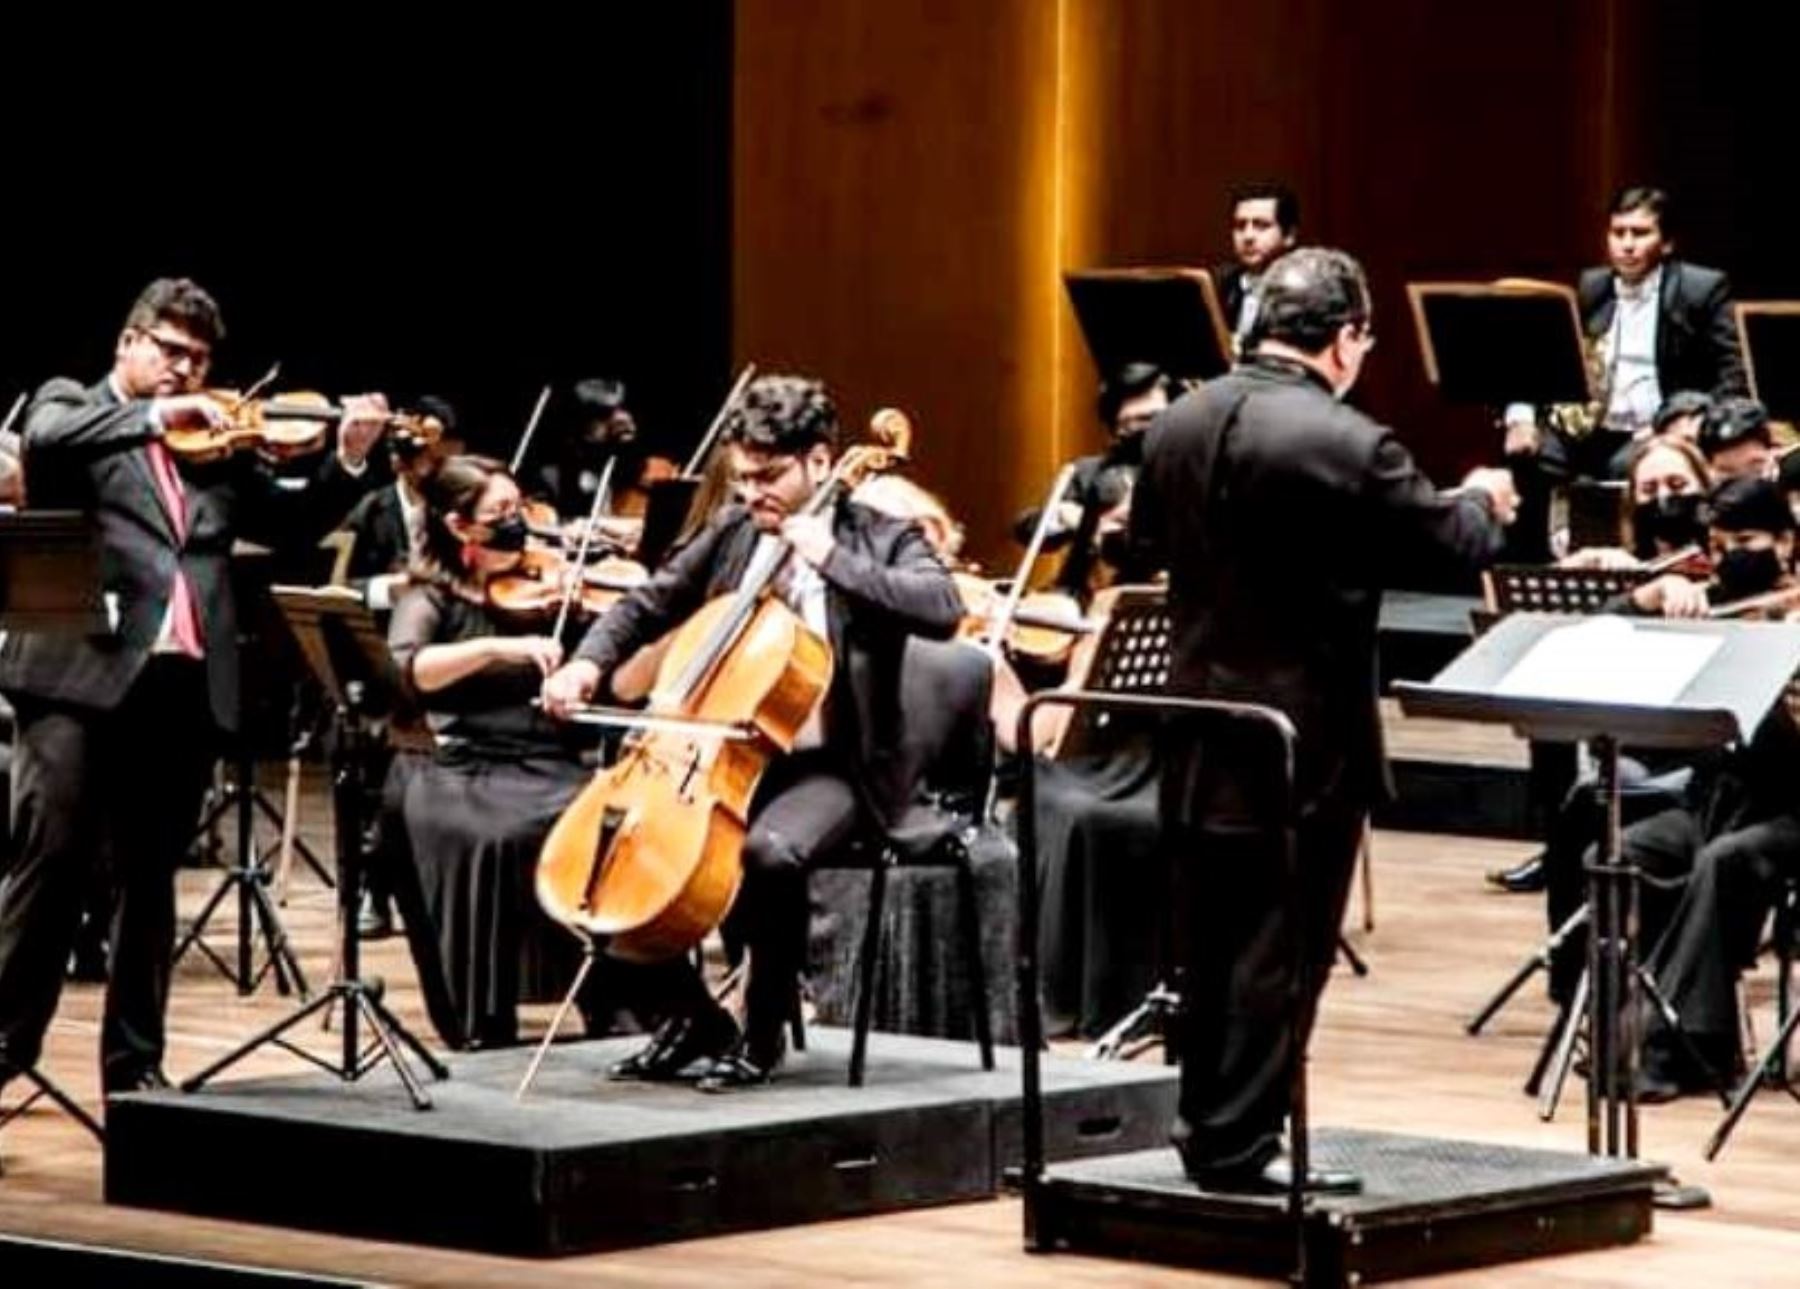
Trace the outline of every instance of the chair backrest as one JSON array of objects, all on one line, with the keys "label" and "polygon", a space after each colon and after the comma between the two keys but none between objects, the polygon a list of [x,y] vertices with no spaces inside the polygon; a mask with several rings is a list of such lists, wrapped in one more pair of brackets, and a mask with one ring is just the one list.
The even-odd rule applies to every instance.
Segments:
[{"label": "chair backrest", "polygon": [[902,720],[897,755],[900,769],[927,793],[959,806],[965,802],[978,804],[985,793],[993,759],[993,735],[988,713],[993,680],[992,661],[982,649],[964,640],[937,641],[912,636],[907,642],[901,668]]}]

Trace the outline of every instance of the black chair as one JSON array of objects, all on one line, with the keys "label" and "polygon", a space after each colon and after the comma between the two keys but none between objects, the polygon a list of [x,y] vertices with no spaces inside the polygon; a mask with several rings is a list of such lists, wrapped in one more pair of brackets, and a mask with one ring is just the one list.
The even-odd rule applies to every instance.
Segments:
[{"label": "black chair", "polygon": [[994,1069],[993,1030],[982,941],[977,868],[985,861],[991,869],[999,845],[1008,870],[1016,866],[1016,850],[981,820],[994,752],[988,709],[992,682],[992,662],[982,651],[962,641],[938,642],[915,638],[908,642],[902,666],[901,701],[904,714],[898,744],[888,750],[893,774],[920,785],[909,808],[885,827],[869,829],[820,864],[816,871],[861,870],[869,874],[860,945],[856,958],[850,1086],[862,1086],[884,935],[890,874],[898,870],[947,870],[954,876],[957,934],[967,978],[972,1027],[984,1070]]},{"label": "black chair", "polygon": [[1796,1028],[1800,1026],[1800,1015],[1795,1012],[1790,979],[1796,955],[1796,934],[1800,932],[1800,872],[1785,875],[1774,903],[1771,938],[1776,960],[1777,982],[1776,1036],[1754,1060],[1730,1098],[1725,1116],[1717,1126],[1704,1151],[1705,1160],[1715,1161],[1762,1086],[1774,1086],[1800,1101],[1800,1092],[1789,1076],[1789,1051]]}]

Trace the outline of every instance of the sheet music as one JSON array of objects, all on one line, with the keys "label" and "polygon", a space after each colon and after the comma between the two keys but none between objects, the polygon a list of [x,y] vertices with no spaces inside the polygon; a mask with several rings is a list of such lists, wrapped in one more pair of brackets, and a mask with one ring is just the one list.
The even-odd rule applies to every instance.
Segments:
[{"label": "sheet music", "polygon": [[1672,706],[1724,643],[1718,635],[1661,630],[1618,616],[1594,617],[1547,631],[1501,680],[1494,691],[1500,695],[1562,701],[1647,706]]}]

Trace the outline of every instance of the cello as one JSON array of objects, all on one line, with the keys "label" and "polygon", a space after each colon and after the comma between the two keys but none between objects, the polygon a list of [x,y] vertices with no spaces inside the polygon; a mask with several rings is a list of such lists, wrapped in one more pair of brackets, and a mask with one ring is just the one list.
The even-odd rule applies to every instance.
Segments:
[{"label": "cello", "polygon": [[[742,881],[740,856],[756,786],[770,759],[788,750],[829,688],[834,664],[830,645],[771,591],[794,551],[784,538],[771,534],[756,552],[737,591],[713,598],[672,635],[645,712],[590,707],[575,719],[634,729],[615,764],[599,772],[556,821],[542,848],[534,882],[539,903],[549,916],[587,939],[604,938],[611,957],[653,963],[690,950],[724,919]],[[892,433],[886,441],[849,448],[800,513],[823,514],[862,479],[905,460],[907,444]]]}]

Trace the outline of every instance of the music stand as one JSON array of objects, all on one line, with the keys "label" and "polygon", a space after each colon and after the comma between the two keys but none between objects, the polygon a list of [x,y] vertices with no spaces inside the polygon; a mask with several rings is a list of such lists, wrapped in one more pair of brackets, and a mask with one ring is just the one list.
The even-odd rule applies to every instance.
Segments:
[{"label": "music stand", "polygon": [[1447,402],[1495,407],[1514,402],[1538,404],[1586,404],[1591,398],[1579,313],[1574,291],[1560,284],[1511,280],[1493,283],[1408,283],[1407,292],[1427,376]]},{"label": "music stand", "polygon": [[[390,1062],[417,1110],[431,1109],[431,1098],[406,1061],[402,1048],[410,1049],[436,1080],[448,1079],[449,1071],[389,1010],[375,988],[361,980],[357,915],[363,872],[363,818],[370,719],[397,708],[399,690],[384,636],[358,594],[348,588],[307,588],[276,585],[270,590],[330,704],[331,714],[330,747],[336,848],[338,853],[339,978],[283,1020],[257,1034],[180,1086],[191,1093],[262,1046],[274,1044],[350,1083],[358,1080],[385,1059]],[[341,1003],[343,1007],[340,1051],[336,1064],[288,1041],[287,1033],[309,1018]],[[366,1022],[374,1041],[365,1051],[359,1036],[358,1018]]]},{"label": "music stand", "polygon": [[1228,371],[1233,363],[1233,340],[1210,272],[1202,268],[1148,267],[1067,271],[1062,278],[1087,348],[1099,372],[1104,376],[1131,362],[1153,363],[1175,381],[1209,380]]},{"label": "music stand", "polygon": [[[105,634],[113,628],[102,588],[101,550],[98,535],[88,515],[77,511],[27,511],[0,514],[0,631],[52,635]],[[17,1073],[33,1087],[14,1108],[0,1108],[0,1131],[39,1101],[46,1098],[82,1125],[96,1140],[105,1141],[101,1124],[35,1065]]]},{"label": "music stand", "polygon": [[674,478],[657,480],[649,485],[636,559],[647,569],[655,570],[679,538],[701,481],[698,477],[679,476]]},{"label": "music stand", "polygon": [[1800,422],[1800,301],[1736,303],[1735,318],[1751,394],[1764,405],[1773,421]]},{"label": "music stand", "polygon": [[1574,614],[1596,614],[1646,580],[1647,573],[1640,569],[1582,569],[1537,565],[1497,565],[1482,573],[1488,606],[1500,614],[1523,612]]},{"label": "music stand", "polygon": [[[1590,1053],[1587,1092],[1589,1153],[1637,1158],[1639,1137],[1636,1077],[1639,977],[1636,945],[1639,873],[1622,859],[1618,757],[1622,745],[1697,750],[1748,741],[1800,665],[1800,627],[1780,624],[1569,618],[1523,612],[1502,620],[1429,683],[1398,682],[1394,689],[1406,714],[1511,725],[1524,738],[1588,742],[1598,763],[1606,810],[1597,860],[1588,866],[1590,908],[1588,1022]],[[1604,647],[1571,649],[1571,631],[1590,632],[1583,640]],[[1575,1023],[1573,1009],[1564,1042],[1572,1051]]]}]

